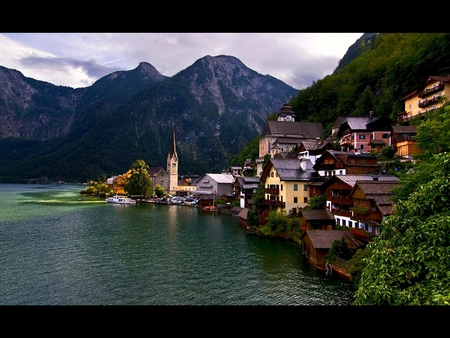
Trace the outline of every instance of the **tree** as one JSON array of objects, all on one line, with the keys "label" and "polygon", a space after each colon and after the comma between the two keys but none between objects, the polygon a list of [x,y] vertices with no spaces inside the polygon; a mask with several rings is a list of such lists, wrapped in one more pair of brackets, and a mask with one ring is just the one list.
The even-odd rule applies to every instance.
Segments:
[{"label": "tree", "polygon": [[326,196],[324,195],[318,195],[311,197],[309,200],[309,207],[307,208],[314,209],[325,209],[326,205]]},{"label": "tree", "polygon": [[415,156],[418,159],[427,160],[435,154],[450,151],[450,106],[447,104],[431,114],[428,114],[426,119],[417,126],[417,134],[415,137],[418,146],[421,150],[421,153]]},{"label": "tree", "polygon": [[152,189],[152,185],[149,173],[148,172],[148,165],[142,160],[137,160],[132,163],[130,169],[131,171],[131,175],[124,187],[125,190],[131,195],[139,195],[150,196]]},{"label": "tree", "polygon": [[367,247],[370,253],[367,258],[363,260],[363,267],[357,289],[355,293],[355,304],[360,305],[450,305],[450,212],[448,207],[450,200],[450,153],[442,153],[433,156],[434,170],[431,180],[425,184],[421,184],[410,195],[408,199],[399,200],[396,205],[395,214],[383,221],[381,235],[370,242]]}]

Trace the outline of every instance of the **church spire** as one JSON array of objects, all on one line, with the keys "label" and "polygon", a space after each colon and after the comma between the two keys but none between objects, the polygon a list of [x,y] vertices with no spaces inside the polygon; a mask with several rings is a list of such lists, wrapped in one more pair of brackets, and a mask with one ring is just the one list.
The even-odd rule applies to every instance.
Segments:
[{"label": "church spire", "polygon": [[171,150],[170,154],[171,156],[176,155],[176,148],[175,131],[175,127],[173,122],[172,124],[172,143]]}]

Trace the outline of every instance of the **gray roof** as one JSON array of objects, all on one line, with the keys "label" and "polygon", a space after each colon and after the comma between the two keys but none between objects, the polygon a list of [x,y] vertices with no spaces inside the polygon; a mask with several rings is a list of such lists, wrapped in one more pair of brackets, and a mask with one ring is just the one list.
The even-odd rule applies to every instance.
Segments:
[{"label": "gray roof", "polygon": [[325,209],[302,209],[301,213],[305,219],[309,221],[316,220],[335,220],[334,215],[329,211]]},{"label": "gray roof", "polygon": [[323,126],[321,123],[313,122],[289,122],[289,123],[282,121],[267,121],[264,132],[263,132],[262,136],[272,135],[273,136],[289,137],[306,138],[314,139],[317,137],[324,138],[325,133],[324,132]]},{"label": "gray roof", "polygon": [[306,171],[301,168],[301,160],[297,158],[271,158],[270,161],[276,170],[279,176],[281,181],[310,181],[315,175],[316,171],[312,167],[312,163],[308,158],[306,161]]},{"label": "gray roof", "polygon": [[345,235],[343,230],[307,230],[306,232],[310,239],[313,247],[317,249],[330,249],[334,241],[342,239]]},{"label": "gray roof", "polygon": [[346,117],[346,119],[344,123],[347,123],[352,130],[366,130],[367,128],[367,124],[375,121],[379,119],[381,117],[372,117],[374,118],[366,117]]},{"label": "gray roof", "polygon": [[393,175],[383,175],[361,174],[355,174],[353,175],[335,175],[337,178],[344,182],[348,184],[349,186],[354,187],[356,183],[356,181],[374,181],[374,177],[378,178],[378,182],[395,182],[395,183],[399,182],[399,178],[397,176]]}]

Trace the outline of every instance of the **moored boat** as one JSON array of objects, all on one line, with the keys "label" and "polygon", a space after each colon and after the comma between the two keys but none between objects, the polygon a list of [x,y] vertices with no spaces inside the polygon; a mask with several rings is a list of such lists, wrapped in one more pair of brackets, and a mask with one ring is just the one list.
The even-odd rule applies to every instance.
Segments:
[{"label": "moored boat", "polygon": [[110,203],[119,204],[136,204],[136,200],[133,199],[128,197],[115,195],[107,198],[106,197],[106,202]]}]

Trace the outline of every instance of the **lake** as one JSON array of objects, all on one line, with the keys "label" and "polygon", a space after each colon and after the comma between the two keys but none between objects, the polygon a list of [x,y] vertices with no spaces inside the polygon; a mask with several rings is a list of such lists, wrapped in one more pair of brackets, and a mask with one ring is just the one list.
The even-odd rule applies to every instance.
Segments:
[{"label": "lake", "polygon": [[79,192],[85,187],[78,185],[53,184],[0,184],[0,305],[259,305],[311,305],[340,306],[351,305],[353,298],[352,284],[336,275],[327,275],[311,266],[302,255],[300,246],[294,242],[264,238],[249,234],[240,225],[236,216],[208,212],[189,206],[145,203],[134,205],[114,205],[97,198],[81,196]]}]

